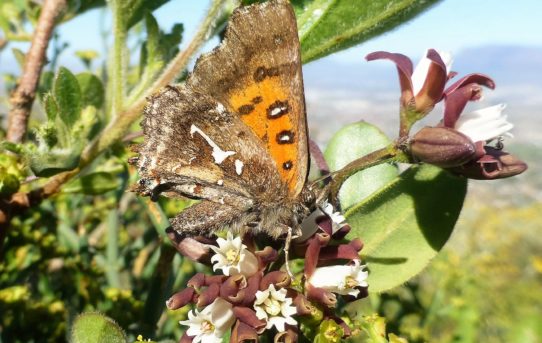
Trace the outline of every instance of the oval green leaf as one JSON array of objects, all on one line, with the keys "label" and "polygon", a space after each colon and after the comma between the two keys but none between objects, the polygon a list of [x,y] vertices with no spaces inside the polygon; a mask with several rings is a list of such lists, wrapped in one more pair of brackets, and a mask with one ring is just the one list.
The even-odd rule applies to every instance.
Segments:
[{"label": "oval green leaf", "polygon": [[460,213],[466,193],[467,187],[466,179],[457,177],[439,168],[427,165],[411,167],[383,189],[360,204],[353,207],[344,214],[352,228],[349,238],[360,237],[365,245],[361,253],[368,266],[369,272],[369,291],[374,292],[382,292],[402,284],[420,272],[441,249],[450,236]]},{"label": "oval green leaf", "polygon": [[71,128],[79,118],[81,110],[81,90],[77,79],[68,69],[61,67],[54,81],[53,90],[53,94],[58,107],[58,114],[60,118],[68,128]]},{"label": "oval green leaf", "polygon": [[305,63],[353,46],[386,32],[413,18],[439,1],[436,0],[309,0],[293,1],[296,10],[303,62]]},{"label": "oval green leaf", "polygon": [[78,316],[73,324],[71,336],[71,342],[76,343],[99,343],[103,342],[114,343],[126,343],[127,341],[126,337],[122,329],[118,326],[116,322],[100,313],[85,313]]},{"label": "oval green leaf", "polygon": [[[334,135],[327,147],[324,154],[331,171],[335,171],[345,166],[352,161],[370,153],[374,151],[388,146],[391,142],[382,131],[375,126],[365,122],[358,122],[344,127]],[[339,197],[342,209],[345,210],[356,204],[397,177],[398,172],[396,166],[389,164],[383,164],[358,172],[344,182],[339,193]]]},{"label": "oval green leaf", "polygon": [[85,72],[77,75],[77,79],[81,90],[82,100],[82,108],[88,106],[92,106],[99,110],[103,106],[104,102],[104,87],[100,79],[95,75],[91,73]]}]

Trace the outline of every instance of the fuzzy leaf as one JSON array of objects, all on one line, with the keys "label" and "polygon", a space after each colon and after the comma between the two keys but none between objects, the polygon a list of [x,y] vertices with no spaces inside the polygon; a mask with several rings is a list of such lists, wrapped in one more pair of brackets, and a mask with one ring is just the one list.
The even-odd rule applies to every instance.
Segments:
[{"label": "fuzzy leaf", "polygon": [[58,115],[58,106],[54,98],[51,94],[46,94],[43,101],[44,102],[44,106],[48,121],[53,122],[55,122],[54,121]]},{"label": "fuzzy leaf", "polygon": [[81,73],[76,76],[82,95],[82,108],[88,106],[92,106],[99,110],[103,106],[104,102],[104,87],[100,79],[95,75],[91,73]]},{"label": "fuzzy leaf", "polygon": [[105,193],[109,191],[117,189],[120,187],[120,183],[116,175],[106,172],[96,172],[89,174],[85,175],[70,182],[63,187],[62,190],[65,193],[81,193],[89,195],[96,195]]},{"label": "fuzzy leaf", "polygon": [[81,103],[82,99],[81,94],[81,90],[77,79],[68,69],[61,67],[55,79],[53,87],[53,92],[58,108],[58,113],[60,118],[69,129],[73,126],[79,118],[81,110]]},{"label": "fuzzy leaf", "polygon": [[303,0],[293,1],[296,10],[303,62],[308,62],[353,46],[386,32],[413,18],[434,4],[439,0]]},{"label": "fuzzy leaf", "polygon": [[123,343],[127,342],[125,334],[115,321],[100,313],[85,313],[78,316],[73,324],[71,336],[71,342],[76,343],[96,343],[100,342],[117,343]]},{"label": "fuzzy leaf", "polygon": [[41,153],[33,152],[35,153],[30,154],[29,162],[31,169],[36,176],[43,177],[49,177],[64,171],[72,170],[77,167],[80,159],[80,151],[75,151],[70,149],[54,148],[49,151]]},{"label": "fuzzy leaf", "polygon": [[402,284],[420,272],[441,249],[451,234],[462,207],[467,188],[467,180],[454,176],[439,168],[427,165],[411,167],[383,189],[345,213],[346,218],[352,228],[349,237],[359,237],[364,241],[365,245],[361,253],[369,268],[369,291],[374,292],[382,292]]},{"label": "fuzzy leaf", "polygon": [[43,102],[45,97],[48,95],[51,90],[53,86],[55,76],[53,72],[50,71],[46,71],[42,73],[39,81],[38,90],[37,92],[41,102]]},{"label": "fuzzy leaf", "polygon": [[25,54],[21,50],[16,48],[12,48],[12,51],[17,62],[20,68],[23,69],[25,61]]},{"label": "fuzzy leaf", "polygon": [[120,0],[123,9],[125,14],[126,19],[127,29],[131,27],[140,21],[147,12],[151,12],[156,9],[160,7],[170,0]]},{"label": "fuzzy leaf", "polygon": [[[383,148],[390,144],[390,141],[377,127],[365,122],[358,122],[344,127],[334,135],[327,147],[324,154],[331,170],[335,171],[342,168],[350,162],[376,150]],[[342,209],[345,210],[358,203],[368,196],[388,183],[396,177],[398,173],[397,169],[394,165],[388,164],[383,164],[358,172],[347,180],[343,185],[339,193],[339,197]]]}]

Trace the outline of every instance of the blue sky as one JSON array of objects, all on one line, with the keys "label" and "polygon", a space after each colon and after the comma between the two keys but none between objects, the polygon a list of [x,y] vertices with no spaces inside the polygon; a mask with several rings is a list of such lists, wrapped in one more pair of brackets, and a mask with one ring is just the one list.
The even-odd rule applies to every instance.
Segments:
[{"label": "blue sky", "polygon": [[[329,61],[344,63],[358,62],[370,51],[385,50],[403,53],[417,59],[427,47],[431,47],[456,54],[467,48],[492,45],[542,46],[542,0],[532,0],[502,1],[496,0],[444,0],[413,20],[382,36],[369,41],[361,45],[327,57]],[[104,47],[100,34],[103,20],[108,21],[109,17],[103,9],[91,11],[82,16],[60,26],[60,36],[70,44],[70,48],[61,55],[60,63],[76,70],[84,68],[74,56],[74,51],[92,49],[102,51]],[[209,1],[199,0],[172,0],[154,13],[162,29],[168,31],[177,21],[185,24],[185,44],[194,33],[200,20],[204,17]],[[0,57],[0,69],[11,68],[14,63],[12,55],[9,51],[5,51]],[[204,50],[210,50],[219,42],[215,39],[205,46]],[[18,47],[25,51],[28,47],[19,43]]]},{"label": "blue sky", "polygon": [[[542,1],[536,0],[501,1],[495,0],[448,0],[440,3],[412,21],[381,37],[372,40],[362,45],[329,57],[338,61],[348,62],[357,60],[368,52],[376,50],[387,50],[400,52],[417,57],[426,47],[433,47],[442,50],[457,52],[465,48],[488,45],[515,45],[542,46]],[[157,10],[155,14],[162,29],[169,30],[174,23],[181,22],[185,23],[186,37],[190,37],[205,13],[209,1],[174,0]],[[88,28],[99,27],[102,11],[95,10],[82,17],[63,25],[60,29],[62,36],[72,45],[69,52],[91,48],[101,47],[101,39],[98,30]],[[206,47],[207,51],[217,43],[213,42]]]}]

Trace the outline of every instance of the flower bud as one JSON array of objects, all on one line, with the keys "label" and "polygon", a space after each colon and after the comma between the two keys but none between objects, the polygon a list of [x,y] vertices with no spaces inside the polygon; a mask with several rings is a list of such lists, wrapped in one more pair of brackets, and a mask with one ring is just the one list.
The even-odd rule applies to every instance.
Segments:
[{"label": "flower bud", "polygon": [[451,169],[454,173],[468,178],[482,180],[490,180],[511,177],[523,173],[528,167],[525,162],[506,152],[486,145],[484,148],[486,154],[477,160],[473,161],[461,166]]},{"label": "flower bud", "polygon": [[410,145],[410,150],[413,157],[419,161],[435,165],[440,167],[447,168],[459,166],[473,159],[475,156],[476,149],[474,143],[465,135],[455,130],[445,127],[423,127],[412,139]]}]

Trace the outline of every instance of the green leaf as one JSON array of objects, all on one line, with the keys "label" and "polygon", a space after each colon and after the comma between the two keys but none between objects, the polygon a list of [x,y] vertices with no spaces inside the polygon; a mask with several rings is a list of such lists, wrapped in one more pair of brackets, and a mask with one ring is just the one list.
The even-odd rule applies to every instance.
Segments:
[{"label": "green leaf", "polygon": [[21,50],[16,48],[12,48],[12,51],[17,62],[20,68],[23,69],[25,61],[25,55]]},{"label": "green leaf", "polygon": [[73,325],[71,335],[71,342],[76,343],[97,343],[101,342],[116,343],[123,343],[127,342],[125,334],[115,321],[100,313],[84,313],[77,317]]},{"label": "green leaf", "polygon": [[125,14],[126,22],[126,27],[127,29],[131,27],[140,21],[147,12],[151,12],[156,9],[160,7],[170,0],[119,0]]},{"label": "green leaf", "polygon": [[53,72],[49,71],[47,71],[42,73],[39,81],[38,90],[38,95],[41,101],[43,102],[46,96],[51,90],[53,86],[55,76]]},{"label": "green leaf", "polygon": [[36,176],[43,177],[49,177],[64,171],[72,170],[77,167],[80,159],[80,151],[74,151],[70,149],[54,148],[49,151],[41,153],[36,152],[29,154],[29,161],[30,167]]},{"label": "green leaf", "polygon": [[62,193],[81,193],[89,195],[96,195],[105,193],[109,191],[117,189],[120,187],[120,183],[116,175],[106,172],[96,172],[89,174],[85,175],[81,177],[71,181],[62,188]]},{"label": "green leaf", "polygon": [[67,69],[61,66],[54,82],[53,88],[53,92],[58,108],[58,113],[60,118],[69,129],[73,126],[79,118],[81,110],[81,90],[77,78]]},{"label": "green leaf", "polygon": [[451,234],[462,207],[467,188],[467,180],[454,176],[439,168],[427,165],[411,167],[394,181],[359,205],[353,207],[345,213],[348,223],[352,226],[349,238],[360,237],[365,245],[361,253],[369,268],[369,291],[374,292],[382,292],[402,284],[420,272],[441,249]]},{"label": "green leaf", "polygon": [[94,74],[84,72],[86,73],[81,73],[76,76],[79,86],[81,90],[82,98],[82,108],[89,106],[93,106],[97,109],[99,109],[103,106],[104,102],[104,87],[100,79]]},{"label": "green leaf", "polygon": [[44,103],[45,110],[47,117],[48,121],[53,122],[56,118],[58,115],[58,106],[54,98],[51,94],[46,94],[43,101]]},{"label": "green leaf", "polygon": [[[342,168],[352,161],[374,151],[388,146],[391,142],[377,127],[365,122],[358,122],[344,127],[334,135],[327,147],[324,154],[331,170],[335,171]],[[396,177],[398,173],[397,169],[394,165],[388,164],[382,164],[356,173],[343,184],[339,193],[339,197],[342,209],[345,210],[358,203],[368,196],[388,183]]]},{"label": "green leaf", "polygon": [[303,62],[308,62],[353,46],[386,32],[411,19],[438,2],[437,0],[311,0],[298,0],[292,2],[296,10]]}]

